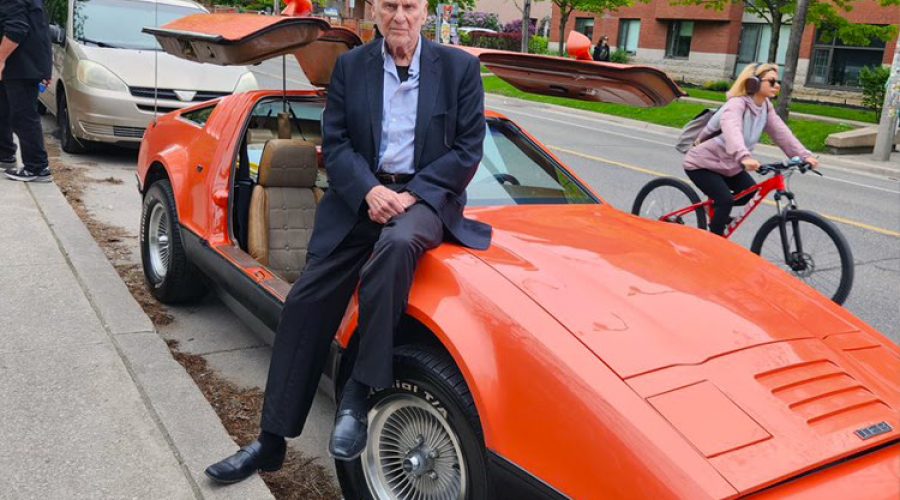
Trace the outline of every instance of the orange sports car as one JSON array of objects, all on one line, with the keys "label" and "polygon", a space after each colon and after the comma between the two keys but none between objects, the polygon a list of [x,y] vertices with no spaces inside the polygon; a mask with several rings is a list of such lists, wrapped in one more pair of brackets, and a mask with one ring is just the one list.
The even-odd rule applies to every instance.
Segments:
[{"label": "orange sports car", "polygon": [[[696,229],[642,219],[614,209],[534,138],[504,116],[488,112],[483,162],[468,189],[467,215],[494,226],[493,245],[482,252],[447,243],[423,256],[396,341],[394,386],[371,395],[367,449],[356,462],[336,462],[345,498],[411,499],[562,498],[900,498],[900,349],[878,332],[809,287],[741,247]],[[221,64],[251,64],[282,54],[295,54],[317,91],[266,90],[237,94],[165,115],[147,131],[139,154],[138,179],[143,202],[141,249],[147,284],[162,302],[195,299],[208,286],[218,289],[231,307],[262,331],[274,332],[285,296],[301,269],[317,203],[327,186],[327,165],[322,165],[320,119],[334,59],[361,42],[355,34],[310,17],[207,14],[181,19],[152,32],[168,52],[191,60]],[[528,91],[644,106],[665,105],[682,93],[660,70],[484,50],[479,57],[497,75]],[[346,376],[344,352],[351,352],[358,307],[352,302],[336,335],[326,373],[335,384]]]}]

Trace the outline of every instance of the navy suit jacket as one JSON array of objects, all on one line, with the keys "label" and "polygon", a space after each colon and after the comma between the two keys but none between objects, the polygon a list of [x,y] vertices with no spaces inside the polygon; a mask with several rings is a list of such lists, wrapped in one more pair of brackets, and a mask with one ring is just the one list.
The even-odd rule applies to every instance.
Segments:
[{"label": "navy suit jacket", "polygon": [[[458,49],[442,46],[421,38],[420,75],[415,131],[414,159],[415,175],[406,187],[437,213],[443,222],[446,235],[465,246],[485,250],[490,244],[491,228],[486,224],[464,218],[462,213],[466,202],[465,189],[480,163],[485,132],[484,95],[479,63],[476,58]],[[347,235],[360,217],[367,217],[366,194],[379,183],[375,176],[382,132],[383,75],[382,38],[343,54],[337,61],[331,78],[323,121],[323,150],[330,186],[318,209],[308,251],[319,258],[328,256]]]}]

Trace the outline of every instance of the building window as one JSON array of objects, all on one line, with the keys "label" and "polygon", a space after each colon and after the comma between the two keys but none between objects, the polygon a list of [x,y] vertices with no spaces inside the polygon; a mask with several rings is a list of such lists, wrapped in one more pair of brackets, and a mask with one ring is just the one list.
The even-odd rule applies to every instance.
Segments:
[{"label": "building window", "polygon": [[[769,52],[771,44],[771,26],[767,24],[755,23],[744,23],[742,26],[741,39],[733,76],[739,75],[747,65],[753,63],[769,62]],[[779,46],[776,56],[776,64],[783,69],[787,48],[789,44],[791,25],[781,25]]]},{"label": "building window", "polygon": [[585,35],[588,39],[593,40],[594,18],[592,17],[580,17],[576,18],[575,25],[575,30]]},{"label": "building window", "polygon": [[855,88],[859,87],[859,73],[863,67],[874,67],[881,66],[884,57],[885,43],[878,39],[872,39],[868,46],[856,46],[846,44],[826,30],[817,30],[815,42],[813,48],[807,80],[807,85],[814,85]]},{"label": "building window", "polygon": [[666,54],[666,58],[675,58],[688,59],[690,52],[690,48],[694,25],[694,21],[672,21],[669,27]]},{"label": "building window", "polygon": [[630,54],[635,55],[638,47],[641,20],[637,19],[632,20],[620,20],[619,26],[618,43],[618,49],[627,51]]}]

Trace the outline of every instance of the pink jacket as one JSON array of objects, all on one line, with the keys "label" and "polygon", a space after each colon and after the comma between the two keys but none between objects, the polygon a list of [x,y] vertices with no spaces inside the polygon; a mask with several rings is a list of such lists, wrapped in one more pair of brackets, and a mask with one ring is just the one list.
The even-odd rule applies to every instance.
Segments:
[{"label": "pink jacket", "polygon": [[[709,139],[688,151],[682,164],[685,170],[706,169],[728,177],[736,175],[743,170],[740,161],[752,155],[752,150],[759,138],[747,138],[744,129],[745,113],[752,113],[748,117],[751,121],[761,107],[756,106],[751,97],[731,97],[724,106],[720,122],[722,133],[717,137]],[[764,130],[779,147],[790,157],[797,156],[803,159],[813,155],[797,139],[777,114],[767,98],[765,105],[768,109]]]}]

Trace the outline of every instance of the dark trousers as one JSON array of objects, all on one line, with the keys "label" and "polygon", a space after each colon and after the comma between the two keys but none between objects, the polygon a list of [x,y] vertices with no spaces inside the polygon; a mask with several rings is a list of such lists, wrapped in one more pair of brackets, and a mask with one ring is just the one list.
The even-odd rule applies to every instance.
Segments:
[{"label": "dark trousers", "polygon": [[0,161],[9,162],[14,162],[16,157],[16,145],[13,139],[13,133],[18,137],[25,168],[33,172],[39,172],[48,166],[48,158],[45,148],[40,116],[37,109],[38,80],[1,80],[0,85]]},{"label": "dark trousers", "polygon": [[696,170],[686,170],[686,173],[693,183],[714,202],[714,215],[710,223],[710,231],[723,236],[725,227],[730,220],[731,211],[733,206],[742,206],[750,200],[753,196],[746,196],[738,200],[734,200],[734,195],[751,187],[756,184],[751,175],[743,171],[732,177],[727,177],[712,171],[701,169]]},{"label": "dark trousers", "polygon": [[325,258],[311,257],[299,279],[295,282],[285,302],[276,335],[268,376],[261,425],[262,430],[287,437],[293,437],[300,434],[312,404],[332,341],[354,291],[359,283],[359,302],[358,351],[351,376],[356,380],[373,387],[389,387],[393,382],[392,368],[394,331],[406,308],[409,292],[418,262],[425,251],[435,247],[443,241],[443,226],[441,220],[427,205],[417,203],[384,226],[374,223],[363,213],[349,234],[335,250]]}]

